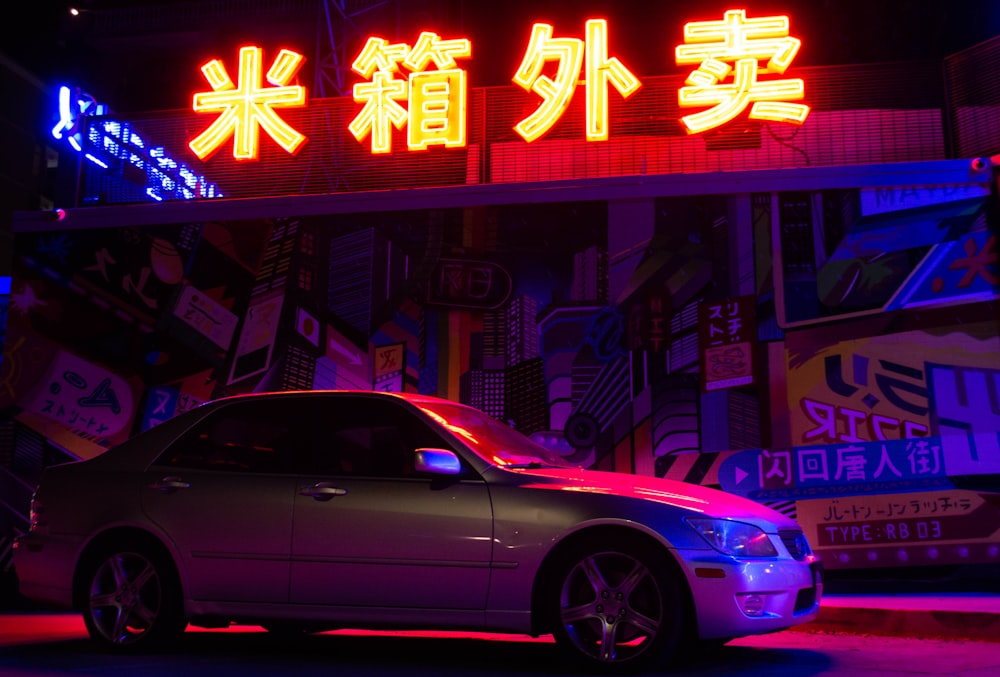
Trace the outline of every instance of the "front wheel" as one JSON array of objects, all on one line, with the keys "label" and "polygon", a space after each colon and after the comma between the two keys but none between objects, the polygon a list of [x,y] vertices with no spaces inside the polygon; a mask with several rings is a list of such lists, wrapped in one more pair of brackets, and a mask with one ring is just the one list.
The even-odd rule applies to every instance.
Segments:
[{"label": "front wheel", "polygon": [[565,560],[558,580],[556,621],[553,633],[558,644],[572,657],[589,669],[609,673],[623,673],[647,667],[653,662],[665,658],[676,650],[682,629],[682,606],[676,583],[672,579],[664,555],[651,553],[651,549],[625,539],[612,539],[603,546],[576,547]]},{"label": "front wheel", "polygon": [[93,560],[88,579],[87,595],[83,612],[86,628],[91,638],[105,648],[118,652],[140,651],[161,646],[173,640],[182,633],[186,625],[183,615],[183,606],[172,563],[163,555],[148,549],[119,547],[104,550]]}]

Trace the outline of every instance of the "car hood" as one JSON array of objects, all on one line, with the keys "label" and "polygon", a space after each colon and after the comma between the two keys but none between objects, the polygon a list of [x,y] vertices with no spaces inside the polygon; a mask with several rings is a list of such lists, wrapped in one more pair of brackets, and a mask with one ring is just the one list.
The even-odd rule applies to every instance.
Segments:
[{"label": "car hood", "polygon": [[779,512],[752,500],[716,489],[686,482],[624,473],[600,471],[575,468],[545,468],[541,469],[508,469],[528,482],[521,485],[527,488],[557,490],[619,496],[658,503],[701,513],[707,517],[715,517],[748,520],[763,526],[765,522],[776,529],[799,528],[795,520]]}]

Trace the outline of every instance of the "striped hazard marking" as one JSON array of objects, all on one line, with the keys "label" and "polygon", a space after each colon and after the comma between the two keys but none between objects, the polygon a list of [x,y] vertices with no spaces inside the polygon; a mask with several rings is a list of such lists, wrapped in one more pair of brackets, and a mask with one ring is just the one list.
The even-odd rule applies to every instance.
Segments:
[{"label": "striped hazard marking", "polygon": [[[718,470],[725,460],[734,454],[742,452],[738,451],[718,452],[688,452],[660,456],[655,460],[656,476],[718,489],[722,488],[718,475]],[[796,504],[794,500],[784,500],[780,501],[761,501],[761,503],[776,510],[789,517],[796,518]]]}]

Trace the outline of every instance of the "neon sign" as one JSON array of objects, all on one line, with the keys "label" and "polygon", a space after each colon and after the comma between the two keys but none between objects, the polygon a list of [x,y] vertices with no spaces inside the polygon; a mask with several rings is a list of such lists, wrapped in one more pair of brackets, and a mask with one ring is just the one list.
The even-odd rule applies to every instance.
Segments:
[{"label": "neon sign", "polygon": [[[712,106],[707,110],[683,117],[682,122],[689,133],[700,133],[720,126],[732,120],[752,104],[748,118],[802,124],[809,112],[809,106],[788,102],[804,98],[804,82],[800,79],[758,81],[758,74],[774,73],[783,74],[801,47],[801,40],[789,36],[789,20],[786,15],[747,20],[745,10],[728,10],[721,21],[690,22],[684,26],[685,45],[676,46],[676,64],[699,64],[679,92],[678,102],[681,107]],[[731,72],[734,78],[732,84],[722,84]],[[759,68],[758,61],[767,59],[764,69]]]},{"label": "neon sign", "polygon": [[81,91],[77,88],[72,89],[66,86],[59,87],[58,106],[59,121],[51,131],[53,137],[58,140],[66,139],[71,146],[78,152],[82,152],[82,136],[85,117],[90,115],[99,116],[106,115],[109,111],[106,105],[98,103],[92,96]]},{"label": "neon sign", "polygon": [[198,112],[219,112],[219,116],[209,127],[188,144],[198,159],[204,159],[216,151],[231,135],[234,139],[233,157],[237,159],[257,159],[259,130],[263,130],[288,153],[294,154],[306,139],[277,115],[272,109],[282,107],[303,107],[306,99],[305,86],[287,84],[295,76],[304,58],[301,54],[283,48],[275,58],[265,77],[271,87],[262,86],[261,73],[262,48],[248,46],[240,48],[238,79],[235,85],[222,62],[215,59],[203,65],[201,70],[214,91],[195,93],[193,100],[193,111]]},{"label": "neon sign", "polygon": [[[173,159],[165,148],[148,142],[134,125],[111,118],[108,106],[97,102],[95,98],[77,88],[60,86],[58,97],[58,122],[51,131],[54,139],[67,141],[72,148],[94,164],[104,169],[120,169],[127,165],[140,171],[138,175],[146,177],[145,194],[150,200],[212,198],[223,197],[219,187],[186,164]],[[134,170],[127,175],[137,176]]]},{"label": "neon sign", "polygon": [[[456,59],[471,56],[471,42],[467,39],[442,40],[435,32],[422,32],[413,48],[404,43],[390,44],[382,38],[370,37],[352,65],[353,70],[370,81],[354,85],[353,92],[355,102],[365,105],[349,126],[349,131],[360,142],[370,135],[372,154],[391,153],[391,129],[407,126],[407,143],[409,150],[425,150],[431,145],[462,147],[466,146],[467,71],[457,67]],[[406,81],[394,77],[401,64],[411,71]],[[432,61],[437,70],[425,70]],[[409,107],[405,108],[399,103],[408,100]]]},{"label": "neon sign", "polygon": [[[684,26],[684,44],[675,47],[676,65],[696,65],[677,94],[680,107],[706,109],[679,118],[688,135],[706,132],[734,120],[749,108],[749,119],[802,125],[811,107],[795,102],[805,97],[802,79],[767,79],[760,76],[785,73],[802,45],[800,39],[790,36],[788,16],[747,18],[745,10],[727,10],[721,20],[690,22]],[[436,144],[455,149],[467,146],[468,73],[457,62],[472,55],[471,41],[467,38],[443,39],[437,33],[424,31],[412,46],[369,36],[353,63],[351,69],[366,80],[353,85],[353,100],[362,106],[347,128],[359,143],[368,140],[372,154],[391,154],[393,131],[406,128],[408,151],[423,151]],[[594,18],[585,22],[585,38],[555,37],[552,24],[534,23],[523,59],[511,81],[541,98],[538,107],[513,127],[528,144],[546,135],[564,115],[579,84],[585,87],[585,137],[588,142],[606,141],[609,135],[608,93],[612,87],[626,100],[641,87],[641,82],[617,57],[609,56],[607,20]],[[292,155],[307,138],[284,122],[272,109],[305,106],[305,87],[288,84],[302,64],[303,56],[288,49],[281,50],[266,75],[267,87],[261,85],[261,47],[241,47],[238,83],[234,84],[220,60],[210,61],[201,68],[213,91],[195,93],[192,107],[197,112],[218,112],[218,118],[188,146],[203,161],[233,136],[235,159],[257,159],[260,129]]]},{"label": "neon sign", "polygon": [[[548,132],[563,114],[571,100],[583,67],[586,93],[586,137],[588,141],[599,141],[608,139],[608,114],[607,87],[614,86],[626,99],[639,89],[642,83],[615,57],[607,58],[607,20],[599,19],[586,21],[586,42],[572,38],[552,38],[553,26],[537,22],[533,27],[530,41],[522,63],[512,81],[528,91],[534,91],[544,100],[534,112],[515,126],[515,130],[529,143]],[[542,74],[543,67],[549,60],[558,63],[555,79]],[[587,60],[584,69],[584,52]]]}]

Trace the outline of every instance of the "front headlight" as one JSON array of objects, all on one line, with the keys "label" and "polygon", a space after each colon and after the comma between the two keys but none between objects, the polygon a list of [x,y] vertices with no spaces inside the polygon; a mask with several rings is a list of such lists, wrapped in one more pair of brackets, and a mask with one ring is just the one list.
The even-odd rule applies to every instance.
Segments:
[{"label": "front headlight", "polygon": [[706,518],[688,518],[687,523],[693,528],[715,549],[724,554],[739,558],[748,557],[770,557],[777,556],[777,551],[764,531],[754,525],[730,520]]}]

